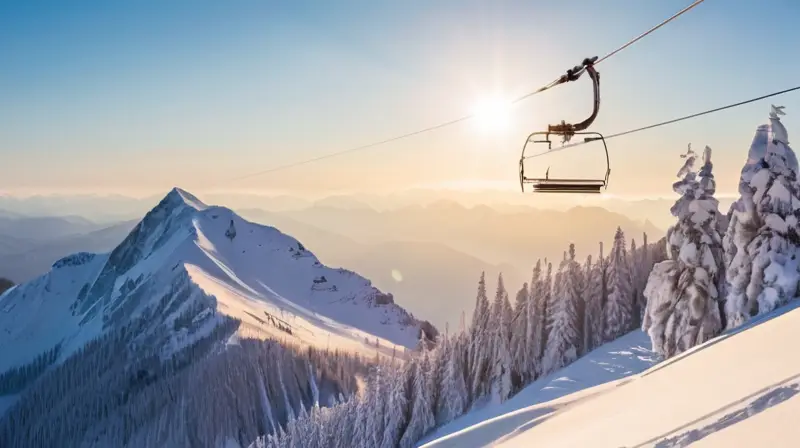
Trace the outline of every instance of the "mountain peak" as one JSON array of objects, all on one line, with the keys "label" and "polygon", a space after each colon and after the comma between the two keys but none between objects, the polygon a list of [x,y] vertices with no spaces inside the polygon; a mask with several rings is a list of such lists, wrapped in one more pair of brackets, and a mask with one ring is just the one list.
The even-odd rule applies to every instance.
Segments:
[{"label": "mountain peak", "polygon": [[201,201],[194,195],[178,187],[174,187],[164,198],[161,202],[166,205],[186,205],[197,210],[205,210],[208,206]]}]

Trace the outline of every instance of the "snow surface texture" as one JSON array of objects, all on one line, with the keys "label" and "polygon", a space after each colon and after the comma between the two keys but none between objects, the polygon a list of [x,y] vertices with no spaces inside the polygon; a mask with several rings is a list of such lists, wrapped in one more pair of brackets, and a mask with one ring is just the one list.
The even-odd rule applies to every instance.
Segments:
[{"label": "snow surface texture", "polygon": [[[480,408],[475,409],[450,423],[439,428],[419,442],[419,446],[442,448],[447,447],[474,447],[488,445],[541,415],[546,415],[576,398],[575,393],[606,383],[612,382],[633,374],[639,373],[655,364],[657,356],[649,350],[650,342],[646,334],[640,331],[635,331],[592,351],[565,368],[537,380],[503,403],[490,403]],[[587,393],[594,394],[596,389],[589,389]],[[536,443],[535,446],[547,446]]]},{"label": "snow surface texture", "polygon": [[[310,344],[320,348],[339,348],[374,355],[377,348],[384,353],[415,347],[422,324],[394,303],[391,296],[381,293],[366,279],[350,271],[326,267],[296,240],[272,227],[258,225],[245,221],[227,208],[205,205],[189,193],[176,188],[169,193],[110,254],[76,254],[56,262],[49,273],[9,291],[0,297],[0,372],[31,362],[39,354],[59,346],[59,362],[108,329],[120,327],[149,309],[160,310],[159,321],[174,329],[161,348],[162,358],[192,342],[219,323],[218,314],[242,320],[238,331],[249,336],[272,337],[298,344]],[[158,308],[159,299],[170,305]]]},{"label": "snow surface texture", "polygon": [[756,446],[772,447],[795,446],[800,438],[800,427],[795,423],[800,407],[800,358],[787,355],[800,335],[800,302],[794,301],[790,305],[751,320],[745,325],[722,335],[632,377],[486,421],[455,435],[462,443],[452,443],[445,439],[426,446],[482,446],[491,443],[495,446],[512,447],[661,447],[707,446],[711,447]]}]

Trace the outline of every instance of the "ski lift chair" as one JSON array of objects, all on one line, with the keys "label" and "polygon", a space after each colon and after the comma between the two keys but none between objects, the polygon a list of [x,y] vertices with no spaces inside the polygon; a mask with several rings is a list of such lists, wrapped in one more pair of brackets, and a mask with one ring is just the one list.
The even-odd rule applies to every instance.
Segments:
[{"label": "ski lift chair", "polygon": [[[534,132],[528,136],[523,146],[522,153],[519,163],[519,173],[521,190],[525,193],[525,185],[530,184],[534,193],[571,193],[598,194],[607,187],[610,174],[610,162],[607,146],[603,135],[597,132],[582,132],[590,126],[597,116],[600,102],[599,89],[599,74],[595,69],[593,65],[597,57],[585,59],[581,65],[568,70],[566,75],[562,76],[558,83],[573,81],[579,78],[583,71],[588,73],[593,83],[594,97],[594,105],[592,114],[585,120],[576,124],[568,124],[563,121],[559,124],[549,125],[547,131]],[[549,178],[549,169],[544,178],[528,177],[525,173],[525,161],[540,156],[545,156],[553,150],[550,135],[557,135],[562,137],[562,144],[570,141],[573,136],[582,135],[584,143],[600,141],[605,154],[606,162],[605,176],[601,178]],[[525,156],[530,144],[547,144],[547,150],[530,156]]]}]

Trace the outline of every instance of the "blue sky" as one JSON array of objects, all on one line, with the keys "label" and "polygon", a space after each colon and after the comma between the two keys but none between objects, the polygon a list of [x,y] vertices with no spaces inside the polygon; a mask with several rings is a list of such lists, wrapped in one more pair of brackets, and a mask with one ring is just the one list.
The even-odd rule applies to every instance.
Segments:
[{"label": "blue sky", "polygon": [[[689,0],[452,1],[357,2],[191,1],[68,2],[36,1],[0,2],[0,157],[0,192],[39,191],[150,192],[178,185],[198,191],[229,178],[407,132],[468,113],[478,99],[489,95],[515,96],[549,81],[586,56],[603,54],[689,4]],[[800,84],[796,21],[800,16],[800,3],[789,0],[742,2],[709,1],[601,65],[603,107],[594,128],[611,133]],[[514,182],[520,146],[526,134],[551,122],[580,119],[590,110],[588,80],[534,97],[514,108],[511,127],[495,134],[480,133],[466,124],[306,167],[228,184],[224,188],[275,191],[397,188],[459,181]],[[755,127],[766,120],[768,102],[609,142],[613,166],[612,183],[615,195],[667,193],[679,164],[676,155],[690,142],[714,147],[719,188],[732,191]],[[800,112],[800,93],[773,100],[788,107],[785,122],[791,135]],[[576,150],[569,156],[573,165],[592,168],[590,151]]]}]

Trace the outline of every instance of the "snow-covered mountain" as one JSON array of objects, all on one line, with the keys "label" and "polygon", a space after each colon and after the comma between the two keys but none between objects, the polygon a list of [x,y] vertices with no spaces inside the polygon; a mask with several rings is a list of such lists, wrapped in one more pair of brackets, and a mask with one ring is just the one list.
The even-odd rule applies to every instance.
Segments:
[{"label": "snow-covered mountain", "polygon": [[[428,324],[417,320],[361,276],[345,269],[325,267],[302,243],[272,227],[257,225],[244,220],[227,208],[205,205],[188,192],[175,188],[146,215],[121,244],[108,254],[77,253],[57,261],[46,275],[8,290],[0,299],[0,396],[6,397],[0,403],[9,406],[17,398],[24,403],[33,393],[42,393],[43,371],[57,379],[59,365],[92,352],[94,346],[121,344],[129,360],[115,367],[125,370],[144,358],[169,363],[204,341],[230,343],[246,337],[280,340],[285,347],[309,346],[314,350],[335,350],[373,356],[379,351],[390,356],[416,346],[423,331],[432,338],[437,330]],[[309,401],[310,396],[296,400],[295,404]],[[333,396],[344,389],[332,386]],[[300,390],[311,390],[301,382]],[[151,373],[161,368],[144,369]],[[317,399],[325,403],[329,396]],[[123,386],[118,392],[128,394]]]}]

